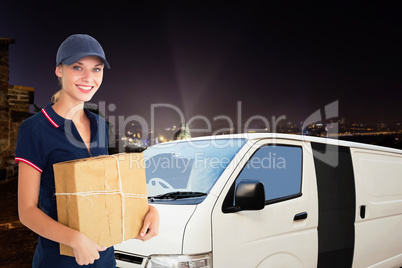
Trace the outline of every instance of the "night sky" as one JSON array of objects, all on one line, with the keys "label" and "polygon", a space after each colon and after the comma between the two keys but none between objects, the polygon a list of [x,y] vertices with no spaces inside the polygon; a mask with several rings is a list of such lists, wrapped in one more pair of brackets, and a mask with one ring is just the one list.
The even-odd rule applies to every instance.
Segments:
[{"label": "night sky", "polygon": [[[304,121],[310,114],[334,101],[339,101],[339,118],[377,123],[382,122],[402,122],[401,107],[401,36],[402,17],[397,2],[379,1],[375,4],[364,1],[340,4],[326,1],[320,4],[292,3],[260,4],[245,1],[243,5],[190,4],[186,5],[152,2],[140,4],[135,1],[118,4],[116,0],[108,4],[69,1],[69,6],[56,1],[45,5],[34,2],[23,4],[12,1],[0,1],[0,37],[14,38],[16,43],[10,46],[10,84],[35,87],[35,105],[45,106],[59,87],[54,71],[57,48],[65,38],[74,33],[86,33],[96,38],[102,45],[111,66],[111,70],[105,70],[103,84],[93,99],[93,103],[105,102],[107,106],[114,103],[116,110],[107,112],[109,116],[140,116],[150,123],[151,104],[168,104],[177,107],[187,119],[199,115],[212,121],[214,117],[224,115],[237,120],[237,103],[241,102],[242,123],[255,114],[268,118],[283,116],[294,123]],[[170,108],[159,108],[155,110],[155,125],[162,128],[181,123],[179,115]]]}]

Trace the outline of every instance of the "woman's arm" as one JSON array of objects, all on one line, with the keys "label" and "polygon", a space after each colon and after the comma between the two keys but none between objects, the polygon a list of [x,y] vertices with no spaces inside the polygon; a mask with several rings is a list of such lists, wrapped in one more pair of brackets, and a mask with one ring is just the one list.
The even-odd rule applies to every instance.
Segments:
[{"label": "woman's arm", "polygon": [[73,248],[76,260],[78,264],[83,265],[89,264],[94,262],[94,260],[99,259],[99,252],[104,250],[107,248],[102,247],[77,230],[72,229],[54,220],[38,208],[38,204],[40,184],[41,174],[36,170],[24,162],[19,162],[18,189],[18,209],[20,221],[27,227],[36,233],[46,238],[69,246]]},{"label": "woman's arm", "polygon": [[140,232],[140,235],[136,238],[141,240],[144,241],[148,240],[153,237],[157,235],[158,235],[159,229],[159,214],[157,210],[154,206],[150,205],[149,206],[149,211],[146,216],[143,223],[143,226]]}]

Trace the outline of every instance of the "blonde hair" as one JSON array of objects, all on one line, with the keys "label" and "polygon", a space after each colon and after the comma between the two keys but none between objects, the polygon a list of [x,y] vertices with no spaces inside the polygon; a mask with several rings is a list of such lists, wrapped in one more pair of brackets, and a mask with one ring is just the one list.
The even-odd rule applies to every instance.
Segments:
[{"label": "blonde hair", "polygon": [[62,90],[61,89],[54,94],[53,95],[51,98],[51,103],[53,103],[53,104],[57,102],[59,100],[62,93]]},{"label": "blonde hair", "polygon": [[[51,103],[55,103],[59,100],[62,93],[62,89],[61,89],[55,93],[51,98]],[[58,82],[61,87],[62,87],[62,78],[60,77],[58,77]],[[57,66],[61,66],[64,64],[62,63],[61,63]]]}]

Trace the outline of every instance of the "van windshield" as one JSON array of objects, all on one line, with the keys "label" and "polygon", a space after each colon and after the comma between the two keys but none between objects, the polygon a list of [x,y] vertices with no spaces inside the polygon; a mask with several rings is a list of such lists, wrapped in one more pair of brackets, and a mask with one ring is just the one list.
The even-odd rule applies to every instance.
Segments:
[{"label": "van windshield", "polygon": [[150,147],[144,151],[147,188],[149,198],[153,202],[170,202],[180,200],[180,202],[185,204],[202,202],[222,173],[230,163],[237,153],[246,143],[246,139],[209,139],[207,140],[198,140],[194,141],[190,140],[178,142],[158,144]]}]

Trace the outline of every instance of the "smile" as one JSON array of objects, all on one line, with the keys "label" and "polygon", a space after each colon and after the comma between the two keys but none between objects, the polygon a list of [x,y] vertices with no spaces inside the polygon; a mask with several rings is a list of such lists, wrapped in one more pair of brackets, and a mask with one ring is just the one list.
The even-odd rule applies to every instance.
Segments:
[{"label": "smile", "polygon": [[88,93],[92,91],[91,90],[93,89],[93,86],[80,85],[76,85],[79,90],[84,93]]}]

